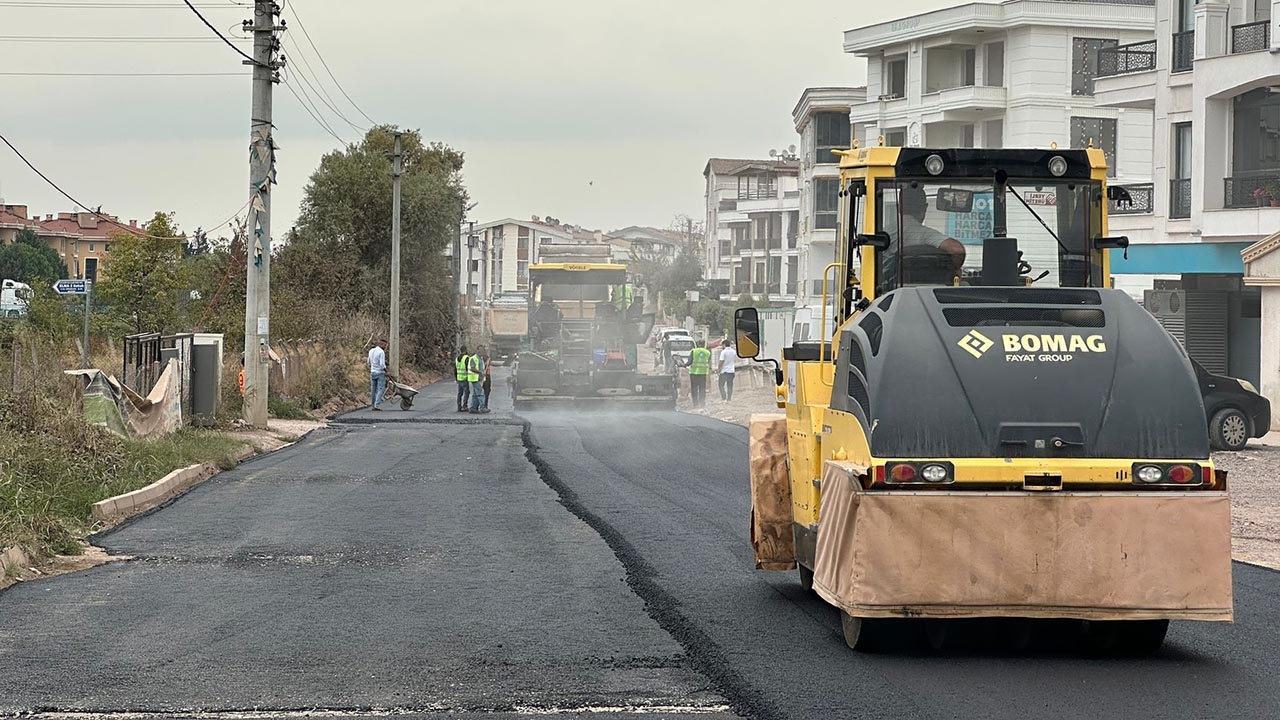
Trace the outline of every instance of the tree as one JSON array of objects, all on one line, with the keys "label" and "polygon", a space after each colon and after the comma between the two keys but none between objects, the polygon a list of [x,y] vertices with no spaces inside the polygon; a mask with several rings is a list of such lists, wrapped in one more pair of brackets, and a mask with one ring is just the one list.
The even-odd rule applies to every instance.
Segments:
[{"label": "tree", "polygon": [[[278,337],[316,336],[317,318],[344,319],[358,312],[386,321],[390,297],[390,270],[393,125],[370,128],[361,142],[325,155],[306,186],[298,223],[273,264],[273,306],[279,301],[280,319],[274,334]],[[467,195],[461,181],[464,154],[440,143],[424,144],[419,131],[404,131],[402,141],[404,173],[401,184],[402,208],[402,263],[401,322],[403,358],[422,366],[442,363],[452,350],[454,294],[442,252],[457,233]],[[332,329],[346,330],[347,322]]]},{"label": "tree", "polygon": [[179,294],[185,287],[182,262],[186,239],[180,233],[171,213],[157,212],[146,228],[146,235],[123,232],[112,236],[111,262],[104,268],[98,290],[100,300],[130,324],[136,332],[170,332],[176,329],[182,315]]},{"label": "tree", "polygon": [[68,273],[65,265],[56,252],[40,239],[32,228],[24,228],[18,232],[13,244],[0,249],[0,277],[33,285],[50,283],[55,280],[67,277]]}]

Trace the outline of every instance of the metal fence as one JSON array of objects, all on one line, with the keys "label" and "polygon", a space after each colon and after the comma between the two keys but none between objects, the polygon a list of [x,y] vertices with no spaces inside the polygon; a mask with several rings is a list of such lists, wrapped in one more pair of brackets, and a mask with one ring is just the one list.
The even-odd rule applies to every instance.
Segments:
[{"label": "metal fence", "polygon": [[1231,54],[1254,52],[1268,49],[1270,44],[1269,29],[1270,21],[1263,21],[1232,26],[1231,31]]},{"label": "metal fence", "polygon": [[1182,219],[1191,217],[1191,179],[1174,179],[1170,181],[1170,195],[1169,218]]},{"label": "metal fence", "polygon": [[178,334],[161,338],[161,357],[171,356],[179,361],[179,389],[181,398],[183,418],[191,418],[191,384],[190,380],[192,363],[194,351],[194,334]]},{"label": "metal fence", "polygon": [[1190,30],[1173,34],[1171,46],[1171,72],[1191,71],[1194,57],[1194,30]]},{"label": "metal fence", "polygon": [[[1224,208],[1242,208],[1258,206],[1268,206],[1275,202],[1280,202],[1280,172],[1271,174],[1228,177],[1224,178]],[[1279,191],[1274,193],[1277,197],[1273,197],[1273,190]]]},{"label": "metal fence", "polygon": [[139,394],[144,396],[150,391],[158,377],[161,353],[161,337],[159,333],[143,333],[127,336],[124,340],[121,382]]},{"label": "metal fence", "polygon": [[1152,40],[1102,49],[1098,52],[1098,77],[1114,76],[1122,74],[1154,70],[1156,61],[1156,41]]},{"label": "metal fence", "polygon": [[1109,201],[1109,214],[1114,215],[1126,215],[1151,214],[1154,210],[1154,186],[1152,183],[1134,184],[1119,186],[1127,190],[1133,203],[1118,204],[1114,201]]}]

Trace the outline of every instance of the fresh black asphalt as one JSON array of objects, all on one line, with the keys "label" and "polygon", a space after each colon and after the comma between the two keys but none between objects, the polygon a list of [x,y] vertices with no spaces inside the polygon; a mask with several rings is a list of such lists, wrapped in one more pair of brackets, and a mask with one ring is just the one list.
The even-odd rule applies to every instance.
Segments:
[{"label": "fresh black asphalt", "polygon": [[[513,418],[502,386],[487,417],[453,413],[451,382],[427,388],[410,411],[354,412],[290,448],[224,473],[166,507],[94,538],[111,552],[136,558],[0,591],[0,713],[153,712],[148,718],[201,710],[222,718],[259,708],[301,717],[309,708],[367,715],[410,713],[430,717],[520,717],[543,711],[576,718],[644,714],[657,717],[866,718],[1280,718],[1280,572],[1235,565],[1236,624],[1173,623],[1165,649],[1150,659],[1108,660],[1083,654],[1068,640],[1037,643],[1028,651],[973,641],[939,654],[858,655],[843,646],[837,612],[799,587],[794,574],[754,571],[749,544],[745,429],[704,418],[676,413],[533,413]],[[1056,627],[1044,623],[1035,629],[1056,638]]]}]

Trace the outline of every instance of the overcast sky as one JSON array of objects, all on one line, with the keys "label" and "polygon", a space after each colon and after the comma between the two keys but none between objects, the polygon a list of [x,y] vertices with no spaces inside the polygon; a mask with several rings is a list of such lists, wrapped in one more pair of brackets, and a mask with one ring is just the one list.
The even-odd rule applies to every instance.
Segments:
[{"label": "overcast sky", "polygon": [[[295,10],[334,74],[352,97],[375,121],[420,129],[427,139],[444,141],[466,153],[466,183],[475,202],[475,220],[546,215],[606,231],[633,224],[666,226],[676,212],[702,216],[702,168],[710,156],[751,157],[798,142],[789,114],[805,86],[864,84],[864,64],[842,52],[842,30],[959,3],[955,0],[898,0],[892,3],[819,0],[377,0],[288,0],[284,16],[291,29],[285,48],[299,92],[307,89],[300,76],[322,83],[345,116],[358,125],[367,124],[333,86],[295,21]],[[117,78],[1,76],[0,131],[73,197],[126,219],[146,219],[156,210],[175,211],[184,230],[220,223],[246,203],[249,77]],[[18,42],[0,37],[0,73],[247,72],[231,49],[216,40],[163,43]],[[0,3],[0,36],[213,37],[186,6],[141,9],[120,7],[140,0],[100,0],[108,8],[54,7],[88,0],[51,1],[41,8]],[[294,220],[305,183],[322,155],[339,144],[304,111],[285,86],[276,89],[279,184],[275,192],[275,235],[281,235]],[[43,214],[74,209],[0,146],[0,196]],[[233,0],[199,0],[198,7],[217,27],[234,31],[249,14]],[[349,142],[360,134],[321,103],[320,109],[338,135]]]}]

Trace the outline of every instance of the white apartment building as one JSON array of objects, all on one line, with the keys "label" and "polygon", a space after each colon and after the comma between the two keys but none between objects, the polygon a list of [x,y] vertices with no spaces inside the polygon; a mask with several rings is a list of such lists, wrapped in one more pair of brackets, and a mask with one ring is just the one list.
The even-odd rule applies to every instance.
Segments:
[{"label": "white apartment building", "polygon": [[1272,400],[1275,427],[1280,426],[1280,278],[1274,253],[1280,221],[1280,179],[1280,27],[1280,2],[1263,0],[1157,0],[1154,41],[1106,49],[1094,91],[1098,103],[1114,109],[1147,111],[1153,113],[1154,138],[1152,202],[1149,208],[1155,244],[1131,250],[1130,260],[1119,268],[1164,280],[1162,289],[1180,292],[1178,318],[1167,307],[1149,308],[1171,317],[1170,328],[1184,340],[1190,354],[1210,369],[1255,381]]},{"label": "white apartment building", "polygon": [[704,166],[707,240],[704,278],[720,293],[735,298],[744,293],[767,297],[770,303],[787,304],[795,301],[800,275],[798,241],[800,194],[798,182],[799,162],[791,159],[756,160],[713,158]]},{"label": "white apartment building", "polygon": [[798,306],[820,304],[822,275],[826,266],[834,260],[839,206],[839,184],[838,157],[831,151],[850,148],[854,130],[849,119],[851,108],[866,102],[867,92],[866,87],[817,87],[805,89],[793,110],[792,118],[800,138],[798,261],[799,270],[795,301]]},{"label": "white apartment building", "polygon": [[528,290],[528,267],[531,262],[537,262],[538,245],[551,242],[574,242],[574,228],[544,223],[540,220],[520,220],[506,218],[480,224],[463,226],[461,234],[461,275],[458,280],[458,290],[466,299],[468,307],[488,300],[497,294],[505,292],[522,292]]},{"label": "white apartment building", "polygon": [[971,3],[846,31],[844,51],[867,59],[867,101],[853,105],[851,115],[860,145],[875,144],[882,135],[886,145],[921,147],[1048,147],[1052,142],[1064,147],[1087,147],[1090,142],[1106,152],[1114,182],[1122,184],[1151,183],[1152,115],[1151,108],[1100,106],[1093,98],[1100,51],[1106,47],[1152,40],[1155,24],[1153,0],[1011,0],[1001,3]]}]

